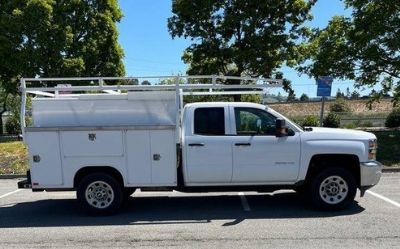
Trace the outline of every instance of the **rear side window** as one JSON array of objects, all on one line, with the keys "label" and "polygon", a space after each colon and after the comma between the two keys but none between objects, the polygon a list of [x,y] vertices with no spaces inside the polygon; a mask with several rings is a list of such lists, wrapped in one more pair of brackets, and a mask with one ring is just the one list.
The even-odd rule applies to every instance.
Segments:
[{"label": "rear side window", "polygon": [[194,113],[194,133],[201,135],[225,135],[225,128],[224,107],[214,107],[212,108],[197,108]]}]

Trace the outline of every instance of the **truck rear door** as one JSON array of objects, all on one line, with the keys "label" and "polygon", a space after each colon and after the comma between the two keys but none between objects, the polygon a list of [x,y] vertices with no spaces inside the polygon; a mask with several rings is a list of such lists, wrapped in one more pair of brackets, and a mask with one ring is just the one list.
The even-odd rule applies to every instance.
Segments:
[{"label": "truck rear door", "polygon": [[186,124],[193,124],[191,125],[186,125],[183,140],[183,147],[184,159],[183,163],[184,169],[185,181],[187,185],[198,185],[210,183],[213,184],[222,184],[231,182],[232,174],[232,151],[231,140],[226,135],[229,131],[230,127],[229,114],[229,107],[194,107],[189,110]]}]

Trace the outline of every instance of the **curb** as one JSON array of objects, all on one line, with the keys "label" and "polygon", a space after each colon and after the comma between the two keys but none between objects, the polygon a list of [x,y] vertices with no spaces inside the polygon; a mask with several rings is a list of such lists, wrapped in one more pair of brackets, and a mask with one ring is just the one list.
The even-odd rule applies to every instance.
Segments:
[{"label": "curb", "polygon": [[385,173],[393,173],[400,172],[400,167],[396,167],[390,168],[392,167],[384,167],[383,169],[382,167],[382,172]]},{"label": "curb", "polygon": [[24,174],[6,174],[4,175],[0,174],[0,179],[12,179],[21,178],[25,178],[28,177]]}]

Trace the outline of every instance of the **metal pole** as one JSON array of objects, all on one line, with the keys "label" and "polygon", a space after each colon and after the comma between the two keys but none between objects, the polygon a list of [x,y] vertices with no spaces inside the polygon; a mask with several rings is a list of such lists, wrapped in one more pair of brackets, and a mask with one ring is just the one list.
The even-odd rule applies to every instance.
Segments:
[{"label": "metal pole", "polygon": [[25,121],[26,103],[26,83],[24,79],[22,77],[20,80],[21,99],[20,118],[20,124],[23,141],[25,141],[25,129],[26,125]]},{"label": "metal pole", "polygon": [[323,120],[324,110],[325,98],[323,95],[322,99],[321,110],[320,116],[320,120],[319,124],[321,128],[323,125]]},{"label": "metal pole", "polygon": [[[213,75],[212,78],[212,82],[213,88],[216,84],[216,75]],[[212,92],[214,90],[211,88],[210,87],[209,92]]]},{"label": "metal pole", "polygon": [[181,109],[180,100],[182,96],[181,97],[180,91],[179,80],[180,80],[179,76],[176,76],[175,79],[175,95],[176,113],[176,130],[175,128],[176,136],[176,142],[179,143],[180,143],[180,120],[180,114],[182,110]]}]

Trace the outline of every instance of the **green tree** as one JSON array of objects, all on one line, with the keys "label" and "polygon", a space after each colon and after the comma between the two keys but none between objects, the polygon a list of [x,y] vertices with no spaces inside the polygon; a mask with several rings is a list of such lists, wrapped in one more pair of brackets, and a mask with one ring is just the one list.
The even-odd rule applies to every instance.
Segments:
[{"label": "green tree", "polygon": [[351,94],[350,98],[356,100],[354,99],[359,99],[360,97],[360,93],[355,90],[351,93]]},{"label": "green tree", "polygon": [[141,82],[141,85],[151,85],[151,82],[147,80],[145,80]]},{"label": "green tree", "polygon": [[118,34],[116,24],[123,16],[116,0],[62,0],[58,1],[50,0],[2,0],[0,6],[0,83],[5,93],[13,95],[17,94],[19,77],[58,77],[81,76],[121,76],[125,74],[123,62],[123,51],[118,42]]},{"label": "green tree", "polygon": [[350,99],[351,95],[351,93],[349,87],[346,88],[346,93],[345,97],[348,99]]},{"label": "green tree", "polygon": [[394,99],[394,105],[396,105],[400,99],[400,34],[399,30],[400,16],[400,2],[388,0],[377,1],[371,0],[344,0],[346,7],[352,11],[351,17],[334,16],[325,29],[315,30],[308,46],[309,58],[313,63],[308,62],[305,66],[299,67],[299,71],[306,72],[312,76],[327,75],[331,75],[337,78],[355,80],[355,85],[372,87],[381,83],[382,89],[379,94],[375,95],[375,99],[379,99],[383,94],[393,91]]},{"label": "green tree", "polygon": [[7,105],[9,96],[0,86],[0,106],[1,104],[0,111],[0,135],[3,135],[4,131],[3,130],[3,118],[2,120],[3,115],[7,110]]},{"label": "green tree", "polygon": [[303,101],[309,101],[309,98],[307,94],[303,93],[300,97],[300,99],[298,100]]},{"label": "green tree", "polygon": [[[312,18],[310,11],[316,0],[299,0],[279,1],[271,0],[267,1],[227,0],[206,1],[200,0],[173,0],[172,9],[173,15],[168,20],[168,28],[172,37],[189,37],[193,42],[185,51],[182,57],[183,61],[189,65],[188,74],[220,74],[238,76],[246,75],[256,77],[260,76],[267,77],[283,78],[278,69],[284,65],[293,66],[301,59],[304,45],[301,41],[308,34],[308,29],[303,24]],[[289,80],[283,80],[284,88],[289,94],[289,98],[293,98],[294,94]],[[227,84],[233,83],[227,80]]]},{"label": "green tree", "polygon": [[344,98],[337,98],[334,103],[331,104],[329,108],[330,112],[337,113],[350,113],[352,111],[351,108],[347,102]]},{"label": "green tree", "polygon": [[341,92],[340,88],[338,88],[336,94],[336,98],[344,98],[344,93]]}]

